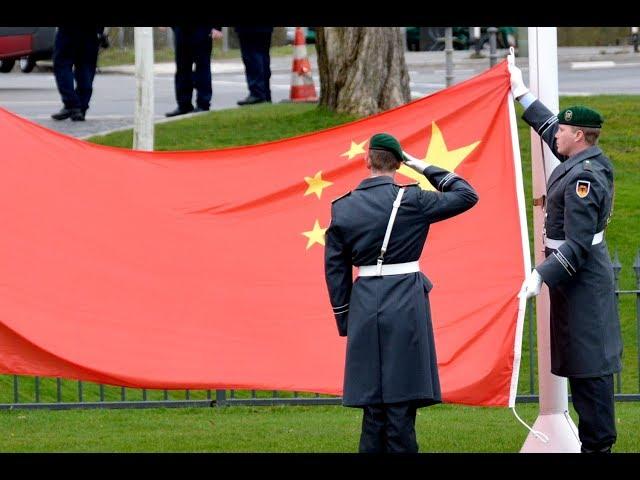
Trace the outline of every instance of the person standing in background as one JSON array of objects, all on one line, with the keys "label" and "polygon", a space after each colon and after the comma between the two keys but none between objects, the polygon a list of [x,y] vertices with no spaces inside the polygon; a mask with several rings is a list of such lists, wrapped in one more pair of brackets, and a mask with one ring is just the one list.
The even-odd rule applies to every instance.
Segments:
[{"label": "person standing in background", "polygon": [[86,112],[89,108],[89,104],[93,89],[92,85],[96,70],[98,51],[105,27],[95,26],[73,27],[62,26],[57,29],[54,46],[53,59],[54,74],[57,87],[63,103],[63,108],[58,112],[51,115],[54,120],[64,120],[70,117],[72,121],[84,121]]},{"label": "person standing in background", "polygon": [[[195,112],[209,111],[212,97],[211,55],[212,53],[213,39],[222,37],[221,27],[203,26],[176,26],[172,28],[174,35],[174,44],[176,68],[175,81],[175,92],[177,103],[177,108],[164,114],[169,117]],[[194,87],[196,91],[196,107],[194,108],[192,101]]]},{"label": "person standing in background", "polygon": [[237,104],[241,106],[268,102],[271,103],[270,79],[271,75],[270,64],[270,53],[271,39],[274,27],[234,27],[239,39],[242,57],[245,68],[245,73],[249,91],[249,95],[244,99],[238,101]]}]

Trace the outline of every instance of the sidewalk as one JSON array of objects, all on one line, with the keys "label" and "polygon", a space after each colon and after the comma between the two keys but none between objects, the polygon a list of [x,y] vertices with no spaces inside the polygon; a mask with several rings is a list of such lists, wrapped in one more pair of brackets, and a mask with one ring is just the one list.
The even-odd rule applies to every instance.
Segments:
[{"label": "sidewalk", "polygon": [[[600,47],[557,47],[558,63],[605,61],[640,61],[640,53],[634,53],[632,45]],[[416,52],[408,51],[404,53],[408,68],[425,66],[444,67],[446,59],[444,51],[432,52]],[[466,50],[453,50],[453,65],[488,65],[490,60],[487,51],[482,51],[483,58],[470,58],[474,51]],[[212,74],[244,73],[244,65],[240,59],[218,60],[213,59],[212,64]],[[292,57],[271,57],[271,69],[273,73],[290,73],[292,66]],[[121,65],[100,68],[100,73],[112,73],[133,75],[135,71],[134,65]],[[154,75],[175,75],[175,63],[171,62],[154,64]],[[505,49],[497,49],[498,62],[506,57],[509,51]],[[316,55],[310,55],[309,59],[312,66],[312,71],[317,72],[317,60]],[[517,65],[528,66],[528,57],[517,57]]]},{"label": "sidewalk", "polygon": [[[566,64],[576,62],[607,61],[640,61],[640,53],[633,53],[633,46],[617,46],[613,47],[557,47],[558,64]],[[406,52],[405,57],[408,66],[445,66],[445,54],[442,50],[438,52]],[[470,57],[474,52],[469,50],[461,51],[453,50],[453,65],[476,65],[489,64],[489,53],[484,49],[481,53],[485,58],[476,59]],[[497,49],[497,55],[498,63],[508,55],[508,49]],[[528,57],[522,56],[516,56],[516,64],[523,66],[528,66]]]}]

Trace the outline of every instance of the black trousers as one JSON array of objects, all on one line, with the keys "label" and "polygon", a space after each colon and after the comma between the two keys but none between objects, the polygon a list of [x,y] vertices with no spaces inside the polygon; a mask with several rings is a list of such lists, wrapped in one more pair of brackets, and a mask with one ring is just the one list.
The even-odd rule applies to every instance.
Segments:
[{"label": "black trousers", "polygon": [[175,62],[176,62],[175,91],[178,107],[182,110],[193,110],[192,100],[194,87],[196,91],[196,105],[205,110],[210,108],[212,93],[211,58],[212,48],[211,27],[172,27],[174,34]]},{"label": "black trousers", "polygon": [[59,27],[55,37],[53,57],[53,64],[55,80],[64,106],[69,109],[78,108],[85,111],[89,108],[89,104],[92,94],[92,85],[95,74],[99,47],[98,30],[103,30],[95,27]]},{"label": "black trousers", "polygon": [[604,377],[581,378],[569,377],[573,405],[579,417],[578,431],[580,440],[582,444],[582,452],[589,453],[608,452],[617,439],[615,420],[614,388],[613,375],[603,376]]},{"label": "black trousers", "polygon": [[238,34],[243,62],[245,66],[245,73],[250,95],[264,100],[271,101],[270,80],[271,75],[270,64],[270,58],[271,32],[239,32]]},{"label": "black trousers", "polygon": [[415,430],[416,406],[411,402],[401,402],[401,403],[370,405],[363,407],[363,413],[362,428],[359,447],[359,453],[418,453],[418,447]]}]

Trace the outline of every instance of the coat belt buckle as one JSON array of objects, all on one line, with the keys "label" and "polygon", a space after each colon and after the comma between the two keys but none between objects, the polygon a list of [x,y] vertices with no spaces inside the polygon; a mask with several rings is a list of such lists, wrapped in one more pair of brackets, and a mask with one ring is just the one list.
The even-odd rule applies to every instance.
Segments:
[{"label": "coat belt buckle", "polygon": [[376,276],[382,276],[382,268],[383,260],[382,258],[378,258],[376,268]]}]

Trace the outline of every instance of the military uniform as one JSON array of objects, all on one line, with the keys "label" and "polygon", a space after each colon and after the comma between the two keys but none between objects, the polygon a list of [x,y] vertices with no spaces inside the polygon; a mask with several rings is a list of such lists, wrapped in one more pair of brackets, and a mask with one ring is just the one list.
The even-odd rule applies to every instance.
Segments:
[{"label": "military uniform", "polygon": [[[612,374],[621,371],[622,345],[615,293],[614,275],[604,235],[612,210],[614,185],[612,164],[598,146],[592,146],[568,158],[557,151],[555,135],[561,123],[573,125],[571,109],[566,110],[556,116],[537,100],[524,111],[523,119],[534,128],[562,163],[555,168],[547,183],[545,226],[545,262],[535,267],[550,290],[550,319],[551,373],[569,378],[575,406],[580,416],[580,436],[584,449],[601,449],[615,442],[615,427],[613,415],[613,387]],[[598,394],[602,402],[599,412],[585,410],[583,400]],[[589,382],[585,379],[593,380],[588,388],[594,388],[587,397],[576,391]]]},{"label": "military uniform", "polygon": [[404,189],[383,261],[383,267],[413,262],[417,265],[431,224],[464,212],[479,200],[474,190],[466,181],[455,174],[435,166],[428,166],[423,173],[439,192],[424,191],[417,184],[397,185],[390,176],[380,176],[364,179],[356,189],[333,202],[331,222],[326,234],[325,263],[326,280],[339,334],[348,337],[344,381],[343,406],[362,407],[410,402],[415,421],[415,408],[441,402],[441,395],[428,294],[432,288],[432,282],[418,270],[408,273],[361,276],[352,282],[352,266],[368,266],[375,269],[394,203],[400,189]]}]

